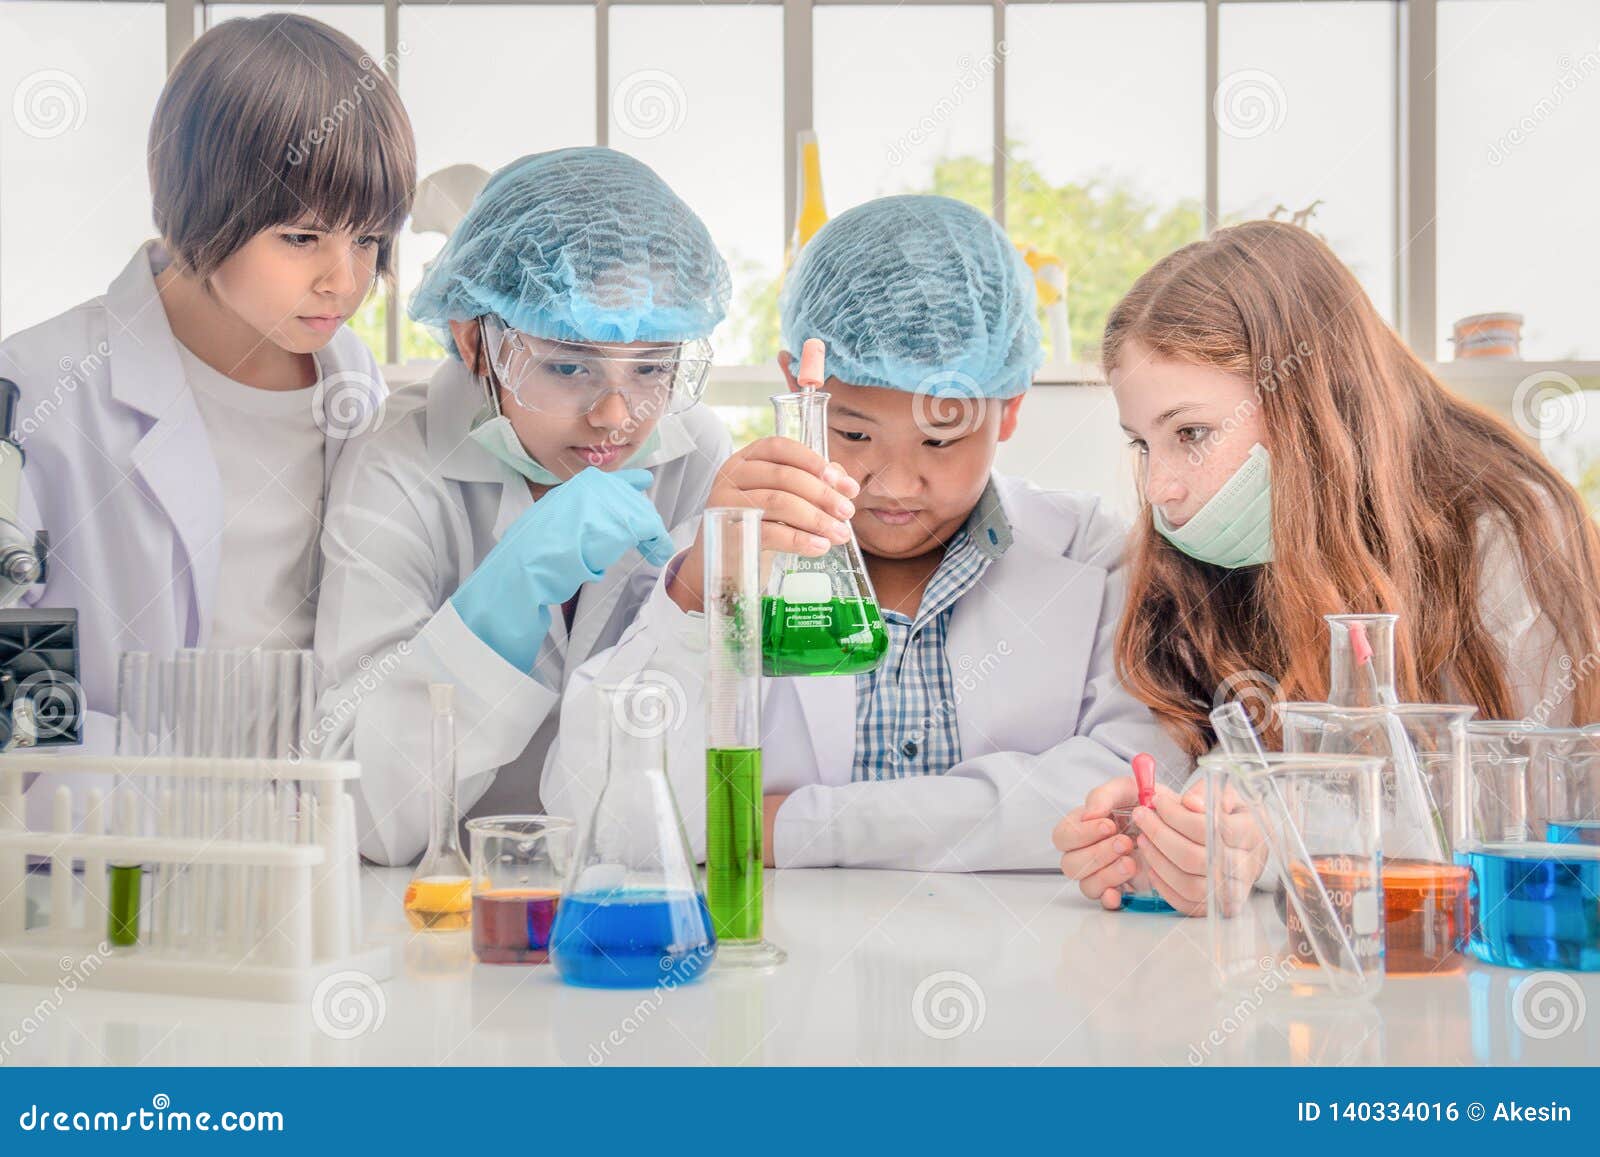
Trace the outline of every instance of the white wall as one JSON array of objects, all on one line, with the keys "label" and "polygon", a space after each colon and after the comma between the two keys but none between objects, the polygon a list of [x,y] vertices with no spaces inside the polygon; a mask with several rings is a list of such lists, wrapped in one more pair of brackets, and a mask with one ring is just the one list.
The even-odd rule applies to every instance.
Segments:
[{"label": "white wall", "polygon": [[1136,508],[1132,454],[1126,434],[1120,428],[1110,388],[1103,385],[1036,385],[1030,390],[1022,406],[1016,435],[1000,447],[996,465],[1002,472],[1020,475],[1045,488],[1084,490],[1102,493],[1123,516],[1131,516]]}]

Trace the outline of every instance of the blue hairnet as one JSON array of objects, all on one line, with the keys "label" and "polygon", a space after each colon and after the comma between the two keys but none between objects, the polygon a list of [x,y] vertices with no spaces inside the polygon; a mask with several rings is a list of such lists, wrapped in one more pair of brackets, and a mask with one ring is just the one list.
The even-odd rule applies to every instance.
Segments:
[{"label": "blue hairnet", "polygon": [[783,347],[797,356],[805,340],[816,337],[827,343],[826,374],[848,383],[937,395],[1004,398],[1024,393],[1043,358],[1032,276],[1016,247],[990,217],[961,202],[941,196],[911,195],[880,198],[849,210],[826,224],[805,246],[790,272],[780,297]]},{"label": "blue hairnet", "polygon": [[512,327],[540,338],[579,342],[679,341],[706,337],[725,315],[730,293],[730,274],[702,221],[648,166],[620,152],[583,146],[527,156],[500,169],[480,193],[411,298],[409,316],[433,329],[453,352],[446,323],[495,313]]}]

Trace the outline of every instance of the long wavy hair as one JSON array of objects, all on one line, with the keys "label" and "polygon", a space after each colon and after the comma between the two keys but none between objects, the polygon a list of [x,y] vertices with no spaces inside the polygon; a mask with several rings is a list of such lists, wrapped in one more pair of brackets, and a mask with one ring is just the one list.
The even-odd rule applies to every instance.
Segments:
[{"label": "long wavy hair", "polygon": [[[1396,682],[1402,699],[1439,702],[1447,694],[1478,706],[1480,718],[1512,718],[1515,712],[1501,653],[1479,614],[1481,567],[1475,528],[1484,516],[1498,516],[1514,536],[1533,596],[1574,661],[1600,650],[1600,536],[1580,496],[1507,422],[1451,394],[1383,321],[1350,271],[1313,233],[1284,223],[1259,221],[1228,228],[1168,256],[1141,277],[1108,318],[1103,349],[1107,370],[1118,367],[1133,339],[1157,357],[1210,366],[1252,379],[1272,462],[1274,562],[1233,572],[1188,558],[1156,534],[1145,499],[1132,551],[1127,607],[1116,638],[1119,675],[1191,755],[1203,753],[1214,739],[1208,717],[1215,700],[1264,673],[1279,698],[1320,700],[1328,693],[1326,613],[1397,613]],[[1600,688],[1583,663],[1570,702],[1576,722],[1596,719]],[[1276,722],[1265,712],[1256,721],[1276,740]]]}]

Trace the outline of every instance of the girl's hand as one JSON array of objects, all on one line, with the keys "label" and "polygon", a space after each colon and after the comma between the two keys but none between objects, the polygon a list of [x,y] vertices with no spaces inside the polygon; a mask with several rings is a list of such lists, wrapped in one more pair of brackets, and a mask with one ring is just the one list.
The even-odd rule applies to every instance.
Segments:
[{"label": "girl's hand", "polygon": [[1269,849],[1255,811],[1244,806],[1235,789],[1230,786],[1226,790],[1222,803],[1223,814],[1218,825],[1220,840],[1213,868],[1213,894],[1225,915],[1236,915],[1248,901],[1253,887],[1267,864]]},{"label": "girl's hand", "polygon": [[1204,915],[1207,895],[1206,830],[1204,786],[1199,784],[1181,796],[1158,784],[1152,807],[1136,807],[1131,816],[1139,832],[1136,842],[1149,869],[1150,881],[1158,893],[1179,913],[1193,916]]},{"label": "girl's hand", "polygon": [[1133,856],[1134,842],[1129,836],[1117,834],[1117,826],[1111,815],[1112,809],[1136,804],[1138,793],[1134,778],[1128,776],[1114,779],[1093,789],[1086,798],[1084,805],[1072,811],[1058,823],[1052,834],[1053,845],[1062,853],[1060,863],[1063,874],[1079,883],[1082,893],[1108,910],[1121,908],[1121,886],[1133,880],[1139,871]]},{"label": "girl's hand", "polygon": [[[1206,801],[1204,784],[1197,784],[1181,796],[1159,786],[1153,808],[1136,808],[1132,816],[1140,831],[1136,842],[1149,867],[1151,880],[1159,894],[1180,913],[1197,916],[1205,914],[1207,899]],[[1256,818],[1231,791],[1223,803],[1224,812],[1219,827],[1221,842],[1217,872],[1223,902],[1230,915],[1246,902],[1267,861],[1267,844]]]},{"label": "girl's hand", "polygon": [[[760,549],[818,557],[850,538],[849,521],[856,513],[851,499],[859,494],[859,485],[836,463],[830,463],[798,441],[775,436],[759,439],[731,455],[721,468],[706,503],[707,507],[757,507],[763,514]],[[703,610],[703,531],[697,531],[693,545],[683,556],[668,586],[668,595],[683,611]]]}]

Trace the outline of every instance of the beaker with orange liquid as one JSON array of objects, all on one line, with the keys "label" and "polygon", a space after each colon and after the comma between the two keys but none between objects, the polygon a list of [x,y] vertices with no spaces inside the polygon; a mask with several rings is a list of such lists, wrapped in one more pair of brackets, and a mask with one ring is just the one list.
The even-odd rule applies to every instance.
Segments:
[{"label": "beaker with orange liquid", "polygon": [[[1258,1001],[1321,995],[1367,999],[1382,986],[1385,926],[1382,917],[1380,801],[1381,761],[1370,756],[1237,752],[1203,757],[1198,765],[1205,781],[1207,837],[1207,924],[1218,981],[1224,992]],[[1257,890],[1257,883],[1277,884],[1272,896]]]},{"label": "beaker with orange liquid", "polygon": [[[1460,970],[1476,916],[1468,869],[1449,860],[1450,811],[1457,785],[1464,780],[1467,754],[1466,725],[1476,709],[1467,705],[1403,704],[1349,707],[1323,703],[1288,703],[1277,706],[1285,750],[1294,753],[1347,754],[1375,757],[1381,761],[1381,864],[1386,945],[1385,969],[1390,975],[1427,974]],[[1346,882],[1334,871],[1330,889]]]}]

